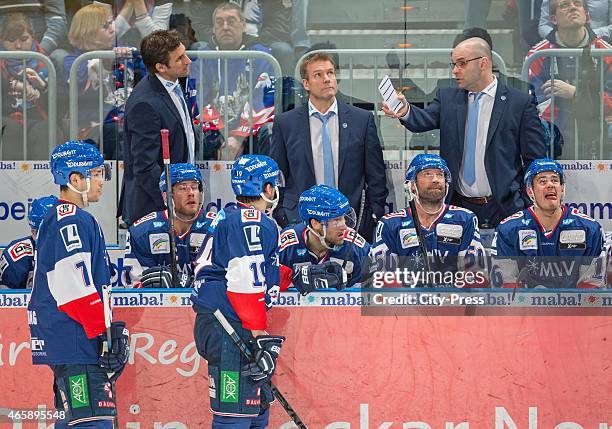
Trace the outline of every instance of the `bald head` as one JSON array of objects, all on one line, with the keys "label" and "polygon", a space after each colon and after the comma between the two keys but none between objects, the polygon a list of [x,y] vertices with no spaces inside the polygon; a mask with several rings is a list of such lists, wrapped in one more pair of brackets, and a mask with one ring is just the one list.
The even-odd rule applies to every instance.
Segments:
[{"label": "bald head", "polygon": [[453,74],[455,75],[459,87],[474,92],[482,91],[485,87],[493,81],[494,77],[492,70],[492,53],[490,47],[487,42],[480,38],[476,37],[472,37],[461,42],[454,48],[451,56],[451,60],[453,65]]},{"label": "bald head", "polygon": [[482,56],[492,60],[492,53],[490,48],[488,44],[482,39],[477,37],[473,37],[463,41],[459,43],[456,47],[457,48],[463,47],[476,56]]}]

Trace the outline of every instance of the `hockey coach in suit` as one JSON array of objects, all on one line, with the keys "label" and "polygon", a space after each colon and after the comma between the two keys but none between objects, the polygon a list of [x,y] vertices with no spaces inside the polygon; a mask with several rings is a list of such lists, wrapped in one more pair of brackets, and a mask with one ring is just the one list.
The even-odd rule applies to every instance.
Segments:
[{"label": "hockey coach in suit", "polygon": [[358,215],[361,207],[361,193],[365,188],[365,200],[359,232],[370,242],[378,218],[384,214],[385,201],[388,194],[382,150],[373,116],[371,112],[340,102],[336,99],[337,87],[335,62],[331,56],[325,53],[314,53],[303,61],[300,71],[303,85],[310,95],[308,103],[275,117],[271,145],[271,156],[275,159],[284,175],[285,184],[275,216],[281,227],[300,222],[298,203],[300,193],[316,184],[324,184],[339,189],[349,200]]}]

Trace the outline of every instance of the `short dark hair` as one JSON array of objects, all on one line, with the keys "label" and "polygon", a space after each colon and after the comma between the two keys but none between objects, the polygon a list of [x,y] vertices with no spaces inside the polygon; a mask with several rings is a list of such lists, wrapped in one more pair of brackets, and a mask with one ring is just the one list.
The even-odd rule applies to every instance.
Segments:
[{"label": "short dark hair", "polygon": [[175,30],[157,30],[144,37],[140,45],[140,52],[144,63],[148,72],[153,74],[157,73],[156,64],[159,63],[169,66],[169,53],[177,49],[182,43],[181,35]]},{"label": "short dark hair", "polygon": [[241,21],[244,21],[244,16],[241,7],[235,3],[227,2],[226,2],[219,4],[214,10],[212,16],[213,23],[214,25],[214,20],[218,12],[223,10],[224,11],[229,11],[233,10],[237,12],[239,16]]},{"label": "short dark hair", "polygon": [[474,37],[479,38],[483,40],[488,44],[492,52],[493,46],[492,39],[490,35],[487,30],[479,27],[474,27],[465,29],[459,34],[455,38],[453,42],[453,49],[460,43],[466,40]]},{"label": "short dark hair", "polygon": [[324,52],[315,52],[315,53],[308,55],[303,61],[300,66],[300,75],[302,79],[307,79],[307,67],[312,63],[319,61],[329,61],[333,66],[335,70],[336,66],[336,63],[332,55]]}]

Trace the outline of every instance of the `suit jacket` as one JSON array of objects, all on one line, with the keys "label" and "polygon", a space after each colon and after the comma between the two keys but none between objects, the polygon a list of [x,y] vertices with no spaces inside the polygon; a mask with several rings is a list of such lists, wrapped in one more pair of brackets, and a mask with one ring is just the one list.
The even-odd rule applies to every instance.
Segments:
[{"label": "suit jacket", "polygon": [[[358,215],[362,190],[366,188],[366,201],[362,225],[373,213],[380,218],[385,212],[384,206],[388,193],[381,145],[372,113],[338,101],[339,144],[338,177],[338,188],[349,200]],[[305,190],[316,184],[309,123],[308,104],[299,107],[276,116],[274,121],[271,142],[271,157],[276,160],[285,178],[285,186],[281,191],[281,201],[275,216],[282,227],[301,221],[298,209],[299,196]]]},{"label": "suit jacket", "polygon": [[[531,95],[507,86],[498,80],[496,93],[488,130],[485,153],[485,169],[493,195],[504,211],[506,216],[523,209],[528,204],[523,185],[524,171],[534,159],[546,157],[544,131]],[[460,88],[442,88],[437,91],[435,99],[424,109],[411,105],[407,121],[401,121],[411,132],[422,132],[440,128],[440,156],[446,160],[453,179],[451,183],[447,200],[449,201],[456,190],[463,154],[466,121],[468,106],[468,91]]]},{"label": "suit jacket", "polygon": [[[126,103],[124,127],[125,131],[124,160],[124,174],[117,216],[122,216],[130,224],[149,213],[166,209],[159,187],[159,181],[163,168],[163,164],[160,129],[169,129],[170,155],[171,163],[187,163],[189,155],[186,136],[181,117],[170,96],[156,75],[149,74],[137,84]],[[194,130],[197,148],[197,134]]]}]

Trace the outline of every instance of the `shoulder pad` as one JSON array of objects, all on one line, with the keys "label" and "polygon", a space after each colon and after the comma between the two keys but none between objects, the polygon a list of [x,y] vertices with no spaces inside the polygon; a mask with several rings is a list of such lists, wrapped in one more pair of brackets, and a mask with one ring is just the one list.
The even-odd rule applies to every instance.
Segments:
[{"label": "shoulder pad", "polygon": [[75,204],[69,203],[63,203],[56,206],[57,218],[58,222],[59,221],[66,217],[74,215],[76,213],[77,207]]},{"label": "shoulder pad", "polygon": [[141,224],[149,220],[150,220],[154,219],[157,215],[157,212],[152,212],[148,214],[135,221],[132,226],[136,226]]},{"label": "shoulder pad", "polygon": [[507,217],[500,222],[500,224],[503,224],[513,219],[519,219],[525,216],[523,211],[519,211],[519,212],[513,214]]},{"label": "shoulder pad", "polygon": [[31,240],[29,238],[25,238],[11,245],[7,250],[8,253],[11,259],[15,262],[24,257],[29,256],[34,257],[34,251]]},{"label": "shoulder pad", "polygon": [[344,241],[349,243],[353,241],[354,239],[354,244],[362,248],[365,246],[366,242],[364,238],[360,235],[353,229],[350,228],[345,231],[344,236]]},{"label": "shoulder pad", "polygon": [[258,210],[253,208],[250,208],[246,209],[241,209],[241,220],[243,223],[248,222],[259,222],[261,219],[261,212]]},{"label": "shoulder pad", "polygon": [[403,217],[407,216],[406,209],[403,209],[401,210],[387,214],[382,217],[382,219],[386,219],[393,218]]},{"label": "shoulder pad", "polygon": [[279,239],[279,247],[280,245],[279,251],[283,251],[285,248],[299,243],[296,230],[292,228],[281,233]]}]

